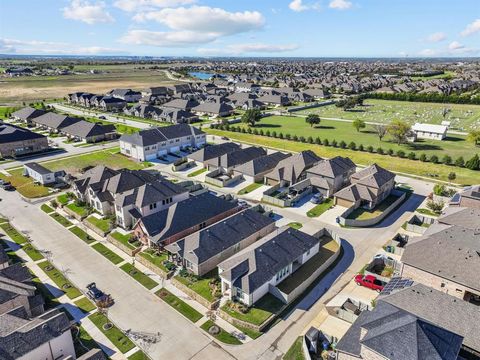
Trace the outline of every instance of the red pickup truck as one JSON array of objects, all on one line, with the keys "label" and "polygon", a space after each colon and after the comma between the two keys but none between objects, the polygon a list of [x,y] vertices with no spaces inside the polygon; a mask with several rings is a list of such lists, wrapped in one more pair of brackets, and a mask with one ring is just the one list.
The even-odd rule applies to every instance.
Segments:
[{"label": "red pickup truck", "polygon": [[375,277],[371,275],[364,276],[364,275],[359,274],[355,276],[355,281],[357,285],[366,287],[378,291],[376,292],[380,292],[382,291],[384,287],[384,283]]}]

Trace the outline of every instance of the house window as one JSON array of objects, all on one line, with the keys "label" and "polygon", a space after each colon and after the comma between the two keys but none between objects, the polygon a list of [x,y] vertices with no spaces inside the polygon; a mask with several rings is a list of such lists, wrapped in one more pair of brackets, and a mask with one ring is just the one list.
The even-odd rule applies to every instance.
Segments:
[{"label": "house window", "polygon": [[180,140],[181,139],[176,139],[175,142],[179,142]]},{"label": "house window", "polygon": [[202,229],[206,227],[206,222],[204,222],[199,225],[199,229]]},{"label": "house window", "polygon": [[189,269],[193,269],[193,265],[189,260],[185,260],[185,266]]},{"label": "house window", "polygon": [[155,209],[157,207],[157,203],[154,203],[149,205],[150,210]]},{"label": "house window", "polygon": [[276,275],[276,281],[278,281],[286,276],[289,272],[289,266],[288,266],[284,268],[279,271]]},{"label": "house window", "polygon": [[145,147],[144,151],[145,150],[147,151],[150,150],[150,147]]}]

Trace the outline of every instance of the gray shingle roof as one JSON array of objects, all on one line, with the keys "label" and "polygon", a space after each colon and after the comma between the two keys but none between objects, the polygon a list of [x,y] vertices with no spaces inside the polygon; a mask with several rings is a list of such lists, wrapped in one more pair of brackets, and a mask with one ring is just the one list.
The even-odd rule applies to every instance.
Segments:
[{"label": "gray shingle roof", "polygon": [[470,208],[464,208],[448,207],[442,216],[438,218],[438,222],[443,224],[452,225],[456,225],[461,226],[468,229],[475,230],[477,229],[480,233],[480,209]]},{"label": "gray shingle roof", "polygon": [[177,247],[177,253],[183,258],[195,264],[200,264],[208,260],[222,252],[274,223],[274,220],[269,217],[251,209],[247,209],[241,212],[208,227],[191,235],[190,235],[167,248],[170,251]]},{"label": "gray shingle roof", "polygon": [[33,120],[35,123],[59,130],[80,121],[85,121],[78,118],[73,118],[66,115],[63,115],[52,112],[47,112],[45,114],[35,118]]},{"label": "gray shingle roof", "polygon": [[46,111],[37,109],[30,107],[26,107],[12,113],[12,116],[24,120],[24,121],[33,119],[46,113]]},{"label": "gray shingle roof", "polygon": [[321,160],[323,160],[314,153],[312,150],[307,150],[300,153],[295,154],[279,162],[275,168],[271,172],[266,175],[266,177],[279,181],[284,180],[288,181],[292,184],[297,182],[302,173],[313,166]]},{"label": "gray shingle roof", "polygon": [[213,165],[228,168],[239,165],[243,164],[253,159],[263,156],[267,154],[266,150],[260,147],[252,147],[254,146],[242,149],[224,154],[222,156],[208,160],[207,163]]},{"label": "gray shingle roof", "polygon": [[375,164],[363,169],[352,175],[352,181],[370,187],[379,188],[388,182],[395,178],[395,174],[383,168],[376,164]]},{"label": "gray shingle roof", "polygon": [[38,139],[42,138],[46,138],[45,136],[17,126],[7,124],[0,122],[0,144],[13,142],[20,141]]},{"label": "gray shingle roof", "polygon": [[350,159],[345,157],[338,156],[331,159],[326,159],[320,162],[312,168],[308,170],[308,173],[314,174],[326,177],[333,178],[343,175],[355,170],[356,166]]},{"label": "gray shingle roof", "polygon": [[195,161],[203,162],[209,160],[213,158],[217,158],[227,153],[239,150],[241,145],[234,143],[221,143],[223,144],[210,145],[206,146],[188,156]]},{"label": "gray shingle roof", "polygon": [[140,131],[137,133],[131,134],[129,135],[125,134],[121,136],[120,141],[125,141],[125,142],[140,146],[148,146],[156,144],[163,141],[189,136],[195,136],[200,135],[205,133],[197,128],[186,124],[177,124],[172,126],[160,127]]},{"label": "gray shingle roof", "polygon": [[35,162],[31,162],[24,165],[24,166],[29,168],[38,173],[39,174],[44,175],[52,173],[52,171]]},{"label": "gray shingle roof", "polygon": [[292,155],[288,153],[289,154],[278,152],[276,152],[269,155],[262,156],[251,160],[245,163],[235,167],[235,171],[237,171],[245,175],[254,176],[271,170],[282,160],[287,158]]}]

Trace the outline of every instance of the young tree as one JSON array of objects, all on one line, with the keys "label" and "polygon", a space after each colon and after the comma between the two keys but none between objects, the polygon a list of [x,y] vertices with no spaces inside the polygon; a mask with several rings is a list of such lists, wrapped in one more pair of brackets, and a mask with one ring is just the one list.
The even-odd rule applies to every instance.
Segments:
[{"label": "young tree", "polygon": [[379,125],[374,125],[373,128],[375,132],[379,138],[379,139],[381,142],[383,138],[387,133],[387,126],[382,124],[377,124]]},{"label": "young tree", "polygon": [[352,122],[353,127],[358,131],[356,132],[360,132],[360,129],[364,129],[366,126],[365,122],[364,121],[360,119],[357,119]]},{"label": "young tree", "polygon": [[468,133],[467,137],[467,141],[471,142],[476,146],[480,145],[480,130],[472,130]]},{"label": "young tree", "polygon": [[241,120],[243,123],[247,123],[248,125],[252,127],[256,125],[254,124],[259,121],[261,118],[261,113],[259,109],[249,109],[245,111],[245,112],[242,116]]},{"label": "young tree", "polygon": [[310,124],[311,127],[313,127],[313,125],[317,125],[319,124],[321,120],[319,116],[316,114],[310,114],[305,118],[306,123]]},{"label": "young tree", "polygon": [[402,143],[406,142],[407,136],[410,131],[410,125],[403,121],[399,120],[395,120],[388,125],[387,129],[388,133],[392,136],[399,146]]},{"label": "young tree", "polygon": [[465,167],[471,170],[479,170],[480,168],[480,159],[478,155],[479,154],[476,154],[465,163]]},{"label": "young tree", "polygon": [[448,175],[448,179],[450,183],[456,179],[456,173],[454,172],[450,172]]}]

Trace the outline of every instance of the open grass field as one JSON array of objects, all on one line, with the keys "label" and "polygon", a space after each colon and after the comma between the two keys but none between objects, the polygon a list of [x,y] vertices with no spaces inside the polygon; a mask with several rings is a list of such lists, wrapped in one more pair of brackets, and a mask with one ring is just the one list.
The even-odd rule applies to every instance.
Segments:
[{"label": "open grass field", "polygon": [[[444,141],[419,139],[417,142],[398,145],[387,135],[381,142],[371,126],[367,125],[367,127],[358,133],[350,122],[346,122],[331,120],[322,120],[320,124],[312,127],[306,123],[304,117],[278,116],[270,116],[262,119],[255,127],[258,131],[260,130],[286,134],[301,136],[308,138],[310,135],[314,139],[319,136],[322,140],[327,139],[330,143],[335,139],[338,143],[343,140],[348,144],[353,141],[357,147],[361,144],[366,148],[371,145],[375,149],[381,147],[385,152],[389,149],[395,151],[402,150],[407,154],[410,152],[415,152],[418,158],[423,152],[429,157],[436,154],[440,159],[447,154],[454,159],[460,156],[468,159],[480,150],[471,143],[467,141],[464,136],[456,135],[450,135]],[[244,123],[242,126],[247,127]]]},{"label": "open grass field", "polygon": [[[0,104],[11,104],[38,100],[62,98],[71,92],[82,91],[96,93],[104,93],[115,88],[124,88],[141,89],[150,86],[172,85],[175,82],[167,78],[164,72],[160,70],[144,69],[135,68],[132,66],[112,65],[108,65],[108,68],[95,68],[102,65],[92,66],[92,68],[103,72],[96,74],[86,74],[55,76],[38,76],[11,78],[4,78],[0,79]],[[91,70],[90,65],[85,65],[85,68],[79,66],[79,70]]]},{"label": "open grass field", "polygon": [[219,136],[226,136],[232,139],[246,143],[263,146],[285,151],[299,152],[305,150],[313,150],[319,157],[331,158],[337,156],[345,156],[351,158],[356,164],[366,166],[376,163],[381,166],[392,171],[418,176],[427,177],[431,174],[438,174],[437,180],[448,181],[448,173],[455,172],[457,177],[455,182],[464,185],[474,184],[478,183],[480,172],[472,170],[440,164],[436,164],[425,162],[372,153],[355,151],[351,150],[297,142],[262,136],[210,129],[205,129],[209,134]]},{"label": "open grass field", "polygon": [[[364,106],[357,107],[351,111],[346,111],[333,105],[299,111],[298,114],[307,115],[311,113],[315,113],[322,117],[346,119],[350,120],[361,119],[367,122],[388,123],[394,120],[402,120],[412,124],[416,122],[436,124],[440,124],[443,120],[451,121],[451,128],[461,131],[467,131],[474,128],[480,129],[480,105],[454,104],[412,102],[371,99],[364,100]],[[450,109],[444,120],[442,114],[442,113],[444,108]]]}]

